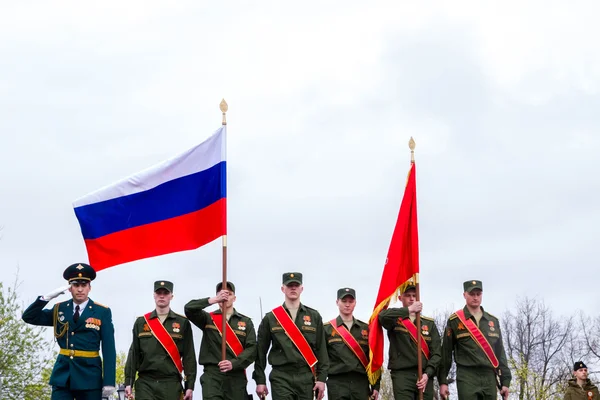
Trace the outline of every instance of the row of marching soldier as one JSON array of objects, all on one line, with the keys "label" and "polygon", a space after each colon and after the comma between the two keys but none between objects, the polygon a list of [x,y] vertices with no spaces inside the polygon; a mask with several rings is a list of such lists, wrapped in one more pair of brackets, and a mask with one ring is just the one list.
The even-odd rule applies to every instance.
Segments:
[{"label": "row of marching soldier", "polygon": [[[301,272],[283,273],[281,289],[285,303],[264,315],[256,334],[252,320],[234,309],[236,286],[231,282],[217,284],[215,296],[188,301],[184,317],[169,308],[175,286],[170,281],[160,280],[154,283],[155,310],[137,318],[132,329],[132,340],[124,371],[126,397],[141,400],[189,400],[193,399],[196,380],[196,359],[191,323],[203,331],[198,359],[204,370],[200,379],[203,400],[222,399],[243,400],[248,398],[246,368],[253,363],[257,395],[261,398],[271,395],[274,399],[322,400],[327,386],[328,399],[378,399],[379,381],[370,385],[366,371],[369,360],[369,325],[353,317],[357,295],[354,289],[347,287],[338,290],[336,300],[340,315],[324,323],[318,311],[302,303],[303,279]],[[416,301],[415,287],[407,284],[399,297],[403,307],[386,309],[379,314],[379,322],[387,330],[390,345],[388,367],[391,373],[394,399],[418,399],[421,391],[425,400],[433,400],[433,377],[437,376],[442,397],[448,397],[447,377],[454,357],[457,365],[457,388],[459,399],[497,399],[498,392],[507,398],[511,375],[506,360],[498,319],[481,308],[482,283],[475,280],[464,282],[465,307],[450,315],[442,339],[433,319],[421,315],[422,358],[422,377],[418,378],[415,316],[422,311],[422,303]],[[69,284],[37,299],[23,314],[23,319],[30,324],[52,326],[60,349],[50,380],[53,400],[98,400],[111,396],[115,390],[116,356],[111,309],[88,298],[96,273],[89,264],[79,263],[68,266],[63,275]],[[225,361],[221,355],[223,311],[225,311],[227,352]],[[73,298],[45,309],[46,304],[68,290]],[[271,366],[269,391],[265,372],[268,362]],[[206,311],[212,304],[221,306],[210,312]]]}]

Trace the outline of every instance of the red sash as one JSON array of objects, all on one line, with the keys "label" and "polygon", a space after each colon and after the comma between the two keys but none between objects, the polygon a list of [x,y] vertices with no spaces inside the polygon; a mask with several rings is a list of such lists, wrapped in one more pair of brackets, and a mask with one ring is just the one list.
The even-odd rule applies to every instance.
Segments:
[{"label": "red sash", "polygon": [[360,361],[365,368],[367,368],[369,362],[367,357],[365,353],[362,348],[356,340],[351,334],[344,324],[336,326],[337,322],[337,318],[330,321],[332,328],[337,332],[347,345],[353,352]]},{"label": "red sash", "polygon": [[[244,349],[242,344],[237,336],[227,321],[226,326],[226,342],[229,347],[235,355],[237,357],[242,353]],[[223,314],[216,314],[211,311],[210,315],[217,329],[222,337],[222,330]]]},{"label": "red sash", "polygon": [[283,307],[282,305],[272,310],[274,315],[286,334],[301,354],[315,375],[315,365],[317,364],[318,360],[315,355],[306,339],[297,326]]},{"label": "red sash", "polygon": [[180,354],[174,341],[161,322],[159,318],[150,319],[151,313],[147,313],[144,317],[152,333],[158,341],[168,353],[178,370],[180,374],[183,372],[183,367]]},{"label": "red sash", "polygon": [[455,312],[459,319],[465,326],[473,339],[480,347],[488,358],[494,368],[498,368],[499,362],[491,346],[480,330],[476,325],[471,319],[466,319],[464,312],[462,309]]},{"label": "red sash", "polygon": [[[416,326],[409,318],[404,319],[399,320],[407,330],[415,343],[417,343],[417,330]],[[430,351],[424,337],[420,334],[422,352],[429,361],[430,355]]]}]

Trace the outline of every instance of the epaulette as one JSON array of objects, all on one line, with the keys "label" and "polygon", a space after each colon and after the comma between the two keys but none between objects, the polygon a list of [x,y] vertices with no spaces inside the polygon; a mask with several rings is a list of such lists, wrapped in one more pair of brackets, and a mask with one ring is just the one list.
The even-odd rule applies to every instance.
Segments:
[{"label": "epaulette", "polygon": [[457,318],[459,317],[455,314],[457,313],[454,313],[450,315],[449,320],[452,320]]},{"label": "epaulette", "polygon": [[188,319],[187,316],[174,312],[172,313],[177,314],[175,315],[179,316],[185,319]]},{"label": "epaulette", "polygon": [[360,324],[367,325],[368,327],[368,323],[365,322],[358,319],[356,319],[356,323],[357,322]]},{"label": "epaulette", "polygon": [[499,321],[498,317],[497,317],[494,315],[486,311],[486,313],[490,316],[494,318],[498,321]]},{"label": "epaulette", "polygon": [[428,317],[421,315],[421,317],[422,319],[434,322],[436,321],[432,318],[430,317]]},{"label": "epaulette", "polygon": [[253,319],[248,316],[244,314],[240,313],[236,311],[239,316],[245,318],[250,319],[248,320],[252,320]]},{"label": "epaulette", "polygon": [[105,305],[94,301],[94,305],[100,306],[108,309],[109,307]]},{"label": "epaulette", "polygon": [[325,321],[323,325],[325,325],[323,326],[329,325],[332,323],[329,321],[326,322]]},{"label": "epaulette", "polygon": [[303,306],[307,309],[318,313],[319,312],[315,309],[311,307],[304,305]]}]

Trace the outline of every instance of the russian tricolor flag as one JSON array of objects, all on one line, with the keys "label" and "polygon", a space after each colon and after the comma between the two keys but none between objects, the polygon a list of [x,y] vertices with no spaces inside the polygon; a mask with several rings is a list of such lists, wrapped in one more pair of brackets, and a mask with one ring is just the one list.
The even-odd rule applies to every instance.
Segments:
[{"label": "russian tricolor flag", "polygon": [[226,234],[226,126],[224,125],[205,141],[179,155],[76,200],[73,204],[86,246],[90,264],[97,271],[121,264],[141,259],[198,248]]}]

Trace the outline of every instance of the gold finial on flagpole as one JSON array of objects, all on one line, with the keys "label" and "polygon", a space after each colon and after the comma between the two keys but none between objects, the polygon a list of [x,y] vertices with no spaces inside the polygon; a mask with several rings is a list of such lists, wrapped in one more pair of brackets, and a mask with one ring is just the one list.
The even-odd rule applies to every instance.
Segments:
[{"label": "gold finial on flagpole", "polygon": [[415,143],[414,138],[413,140],[412,135],[408,143],[411,151],[411,163],[414,163],[415,161],[414,155]]},{"label": "gold finial on flagpole", "polygon": [[227,125],[226,118],[226,113],[228,110],[228,105],[227,103],[223,98],[220,104],[220,109],[222,113],[223,116],[222,125]]}]

